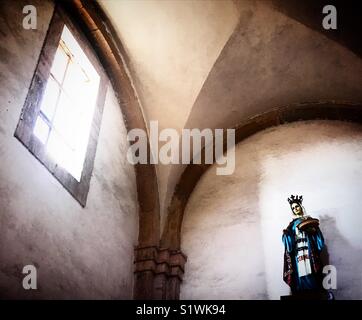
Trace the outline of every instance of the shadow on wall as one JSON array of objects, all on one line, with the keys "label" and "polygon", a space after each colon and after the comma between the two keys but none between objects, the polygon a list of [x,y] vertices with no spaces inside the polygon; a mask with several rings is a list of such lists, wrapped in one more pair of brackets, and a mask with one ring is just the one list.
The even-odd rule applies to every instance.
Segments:
[{"label": "shadow on wall", "polygon": [[330,264],[336,267],[337,273],[337,290],[332,290],[336,299],[362,299],[362,250],[355,247],[348,240],[348,235],[341,234],[336,223],[336,219],[334,217],[327,215],[321,215],[320,218],[321,229],[325,239],[326,248],[323,253],[323,257],[326,264]]}]

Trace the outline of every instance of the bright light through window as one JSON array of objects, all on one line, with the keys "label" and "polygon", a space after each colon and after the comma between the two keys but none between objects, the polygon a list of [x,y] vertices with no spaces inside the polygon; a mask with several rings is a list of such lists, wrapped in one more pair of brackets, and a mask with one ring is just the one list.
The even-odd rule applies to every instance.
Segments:
[{"label": "bright light through window", "polygon": [[78,181],[80,181],[87,149],[88,142],[100,81],[99,75],[74,37],[68,28],[64,26],[59,44],[55,56],[42,100],[39,114],[36,121],[33,133],[45,146],[46,150],[56,163],[64,168]]}]

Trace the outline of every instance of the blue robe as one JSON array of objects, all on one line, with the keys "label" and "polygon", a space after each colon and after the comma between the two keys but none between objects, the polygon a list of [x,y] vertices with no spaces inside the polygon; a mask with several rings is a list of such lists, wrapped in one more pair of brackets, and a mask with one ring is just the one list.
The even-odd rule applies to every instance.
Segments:
[{"label": "blue robe", "polygon": [[299,292],[309,290],[320,290],[322,287],[322,279],[321,270],[320,253],[324,246],[324,239],[319,227],[312,233],[304,232],[301,240],[301,233],[297,227],[298,224],[303,221],[303,218],[295,218],[289,225],[283,235],[282,240],[285,246],[284,267],[284,272],[283,279],[291,288],[293,292]]}]

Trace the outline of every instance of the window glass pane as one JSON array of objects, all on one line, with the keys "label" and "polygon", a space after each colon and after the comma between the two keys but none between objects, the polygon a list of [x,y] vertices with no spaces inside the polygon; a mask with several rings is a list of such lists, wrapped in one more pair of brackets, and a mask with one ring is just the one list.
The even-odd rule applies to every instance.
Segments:
[{"label": "window glass pane", "polygon": [[89,77],[93,78],[98,76],[97,72],[80,46],[77,41],[74,37],[71,32],[67,27],[68,26],[64,26],[64,27],[61,38],[64,42],[67,48],[68,48],[76,62],[81,65],[81,67],[85,70]]},{"label": "window glass pane", "polygon": [[33,132],[36,137],[44,144],[46,143],[49,133],[50,128],[42,118],[41,116],[38,116],[35,124]]},{"label": "window glass pane", "polygon": [[85,74],[82,70],[80,66],[76,63],[72,61],[69,65],[64,81],[63,86],[63,88],[71,98],[75,98],[83,96],[83,94],[79,96],[79,92],[83,92],[84,88],[85,85],[88,80]]},{"label": "window glass pane", "polygon": [[[65,25],[61,37],[61,49],[58,49],[54,64],[62,65],[65,72],[61,80],[61,87],[58,89],[60,93],[57,106],[52,118],[52,129],[48,141],[47,150],[57,163],[63,167],[79,181],[82,171],[87,149],[88,143],[98,92],[100,82],[100,78],[92,64],[68,28]],[[56,67],[52,68],[52,72],[56,73],[58,78],[62,74]],[[51,96],[57,96],[54,92]],[[53,80],[57,86],[58,84]]]},{"label": "window glass pane", "polygon": [[75,143],[77,127],[77,123],[79,120],[74,115],[73,109],[75,104],[72,102],[64,92],[62,92],[59,99],[57,111],[53,121],[53,126],[68,144],[73,148],[75,148]]},{"label": "window glass pane", "polygon": [[50,71],[55,78],[56,79],[57,79],[59,83],[61,83],[66,69],[69,58],[63,49],[61,45],[59,45],[55,55],[55,57]]},{"label": "window glass pane", "polygon": [[47,150],[50,155],[57,163],[71,174],[76,180],[80,181],[81,174],[82,168],[79,169],[75,156],[75,152],[66,142],[63,138],[56,130],[52,130],[48,141]]},{"label": "window glass pane", "polygon": [[56,102],[59,94],[59,90],[60,90],[58,85],[52,77],[50,76],[47,82],[46,88],[44,94],[41,104],[41,110],[48,119],[51,120],[54,114],[56,106]]}]

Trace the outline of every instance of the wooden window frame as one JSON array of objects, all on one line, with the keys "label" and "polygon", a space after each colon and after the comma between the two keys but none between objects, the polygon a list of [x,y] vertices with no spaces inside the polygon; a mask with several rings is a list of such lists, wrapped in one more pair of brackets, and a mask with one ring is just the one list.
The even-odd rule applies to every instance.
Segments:
[{"label": "wooden window frame", "polygon": [[[75,24],[59,5],[56,5],[54,11],[41,51],[38,62],[20,117],[14,136],[34,155],[79,203],[83,207],[85,207],[89,190],[96,152],[97,144],[108,83],[107,77],[97,56],[88,40],[81,30],[79,26]],[[79,182],[66,170],[57,164],[46,152],[46,147],[33,133],[35,123],[40,111],[41,103],[49,76],[51,67],[58,47],[64,25],[66,25],[77,41],[100,76],[100,81],[96,103],[85,157],[81,177]]]}]

